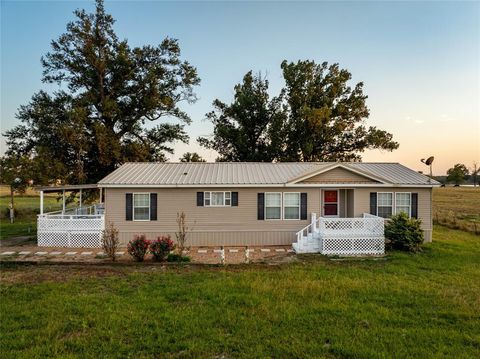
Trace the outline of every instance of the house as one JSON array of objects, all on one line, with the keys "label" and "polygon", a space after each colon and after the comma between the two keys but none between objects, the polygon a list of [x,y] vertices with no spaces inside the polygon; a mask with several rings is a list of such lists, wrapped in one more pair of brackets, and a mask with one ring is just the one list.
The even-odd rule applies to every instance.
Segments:
[{"label": "house", "polygon": [[[432,188],[439,183],[398,163],[371,163],[359,162],[337,163],[126,163],[97,183],[103,192],[102,214],[93,214],[103,224],[112,222],[119,231],[121,245],[126,245],[135,234],[144,233],[149,239],[168,234],[173,237],[177,228],[176,217],[179,212],[185,212],[190,231],[188,240],[190,246],[220,246],[293,245],[297,252],[319,252],[331,254],[364,253],[383,253],[383,231],[384,219],[403,210],[410,216],[421,219],[426,241],[432,241]],[[82,242],[78,238],[87,234],[73,233],[77,245]],[[39,246],[41,241],[41,228],[46,228],[39,224]],[[89,219],[84,215],[81,219],[86,226]],[[98,242],[98,231],[97,236],[88,243]],[[68,222],[74,217],[61,219]],[[53,242],[43,241],[49,245]]]}]

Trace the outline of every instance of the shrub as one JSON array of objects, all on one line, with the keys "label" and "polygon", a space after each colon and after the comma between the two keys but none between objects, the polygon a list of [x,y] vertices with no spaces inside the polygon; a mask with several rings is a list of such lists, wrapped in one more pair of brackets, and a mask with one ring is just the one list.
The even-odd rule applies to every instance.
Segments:
[{"label": "shrub", "polygon": [[174,246],[173,241],[172,241],[170,236],[160,236],[162,237],[157,237],[157,239],[153,241],[150,242],[150,246],[149,248],[150,252],[153,256],[156,261],[164,261],[167,255],[173,250]]},{"label": "shrub", "polygon": [[118,230],[114,226],[111,222],[106,229],[102,231],[102,246],[104,251],[106,255],[114,261],[116,260],[116,253],[118,248],[119,242]]},{"label": "shrub", "polygon": [[150,242],[145,238],[147,237],[144,234],[140,235],[135,235],[134,239],[128,243],[127,249],[129,254],[133,257],[135,261],[141,262],[143,261],[149,247]]},{"label": "shrub", "polygon": [[190,262],[190,257],[186,256],[183,256],[179,254],[170,253],[167,257],[167,261],[170,262]]},{"label": "shrub", "polygon": [[399,214],[392,216],[389,222],[385,226],[385,237],[389,240],[388,247],[405,251],[416,252],[420,250],[420,246],[424,240],[424,236],[421,227],[421,221],[414,218],[409,218],[407,214],[403,212],[399,213]]},{"label": "shrub", "polygon": [[186,223],[186,215],[183,211],[179,213],[177,211],[177,220],[178,230],[175,234],[177,240],[177,244],[178,252],[181,256],[186,248],[187,236],[189,229]]}]

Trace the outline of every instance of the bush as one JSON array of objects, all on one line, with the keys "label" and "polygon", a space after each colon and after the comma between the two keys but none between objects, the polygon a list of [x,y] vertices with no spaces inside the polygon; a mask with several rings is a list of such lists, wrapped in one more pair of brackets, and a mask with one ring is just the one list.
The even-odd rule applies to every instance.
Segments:
[{"label": "bush", "polygon": [[153,256],[155,261],[164,261],[167,255],[173,250],[174,246],[173,241],[172,241],[170,236],[160,236],[162,237],[157,237],[157,239],[153,241],[150,242],[150,246],[149,248],[150,252]]},{"label": "bush", "polygon": [[416,252],[420,250],[420,246],[424,240],[424,236],[421,227],[421,221],[414,218],[409,218],[407,214],[403,212],[393,216],[385,226],[385,236],[388,240],[387,244],[389,248],[405,251]]},{"label": "bush", "polygon": [[143,261],[149,247],[150,242],[145,238],[147,237],[144,234],[140,235],[135,235],[134,239],[128,243],[127,249],[129,254],[133,257],[135,261],[141,262]]},{"label": "bush", "polygon": [[183,256],[179,254],[170,253],[167,257],[167,262],[190,262],[190,257],[187,256]]},{"label": "bush", "polygon": [[111,222],[106,229],[102,231],[102,246],[104,251],[106,255],[114,261],[116,260],[116,253],[118,248],[119,242],[118,230],[114,226]]}]

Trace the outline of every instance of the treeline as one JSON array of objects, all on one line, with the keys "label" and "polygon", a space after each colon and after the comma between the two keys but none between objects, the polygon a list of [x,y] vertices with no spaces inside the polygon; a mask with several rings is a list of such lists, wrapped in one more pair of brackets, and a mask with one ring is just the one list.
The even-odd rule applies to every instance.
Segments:
[{"label": "treeline", "polygon": [[480,169],[476,162],[474,162],[470,169],[465,164],[455,164],[453,168],[448,169],[446,176],[433,176],[436,180],[443,184],[464,185],[468,184],[476,186],[479,185],[479,181]]}]

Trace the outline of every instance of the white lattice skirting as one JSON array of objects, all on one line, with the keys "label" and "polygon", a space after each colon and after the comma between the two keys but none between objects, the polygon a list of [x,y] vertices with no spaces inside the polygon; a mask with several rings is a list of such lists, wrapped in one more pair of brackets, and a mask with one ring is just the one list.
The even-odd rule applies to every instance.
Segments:
[{"label": "white lattice skirting", "polygon": [[70,247],[79,248],[83,247],[90,248],[101,247],[101,237],[104,226],[104,219],[102,214],[95,216],[39,216],[37,234],[38,242],[38,246],[61,247]]},{"label": "white lattice skirting", "polygon": [[370,238],[356,238],[322,238],[323,245],[322,254],[331,255],[351,256],[362,255],[379,255],[384,254],[385,241],[384,237]]}]

